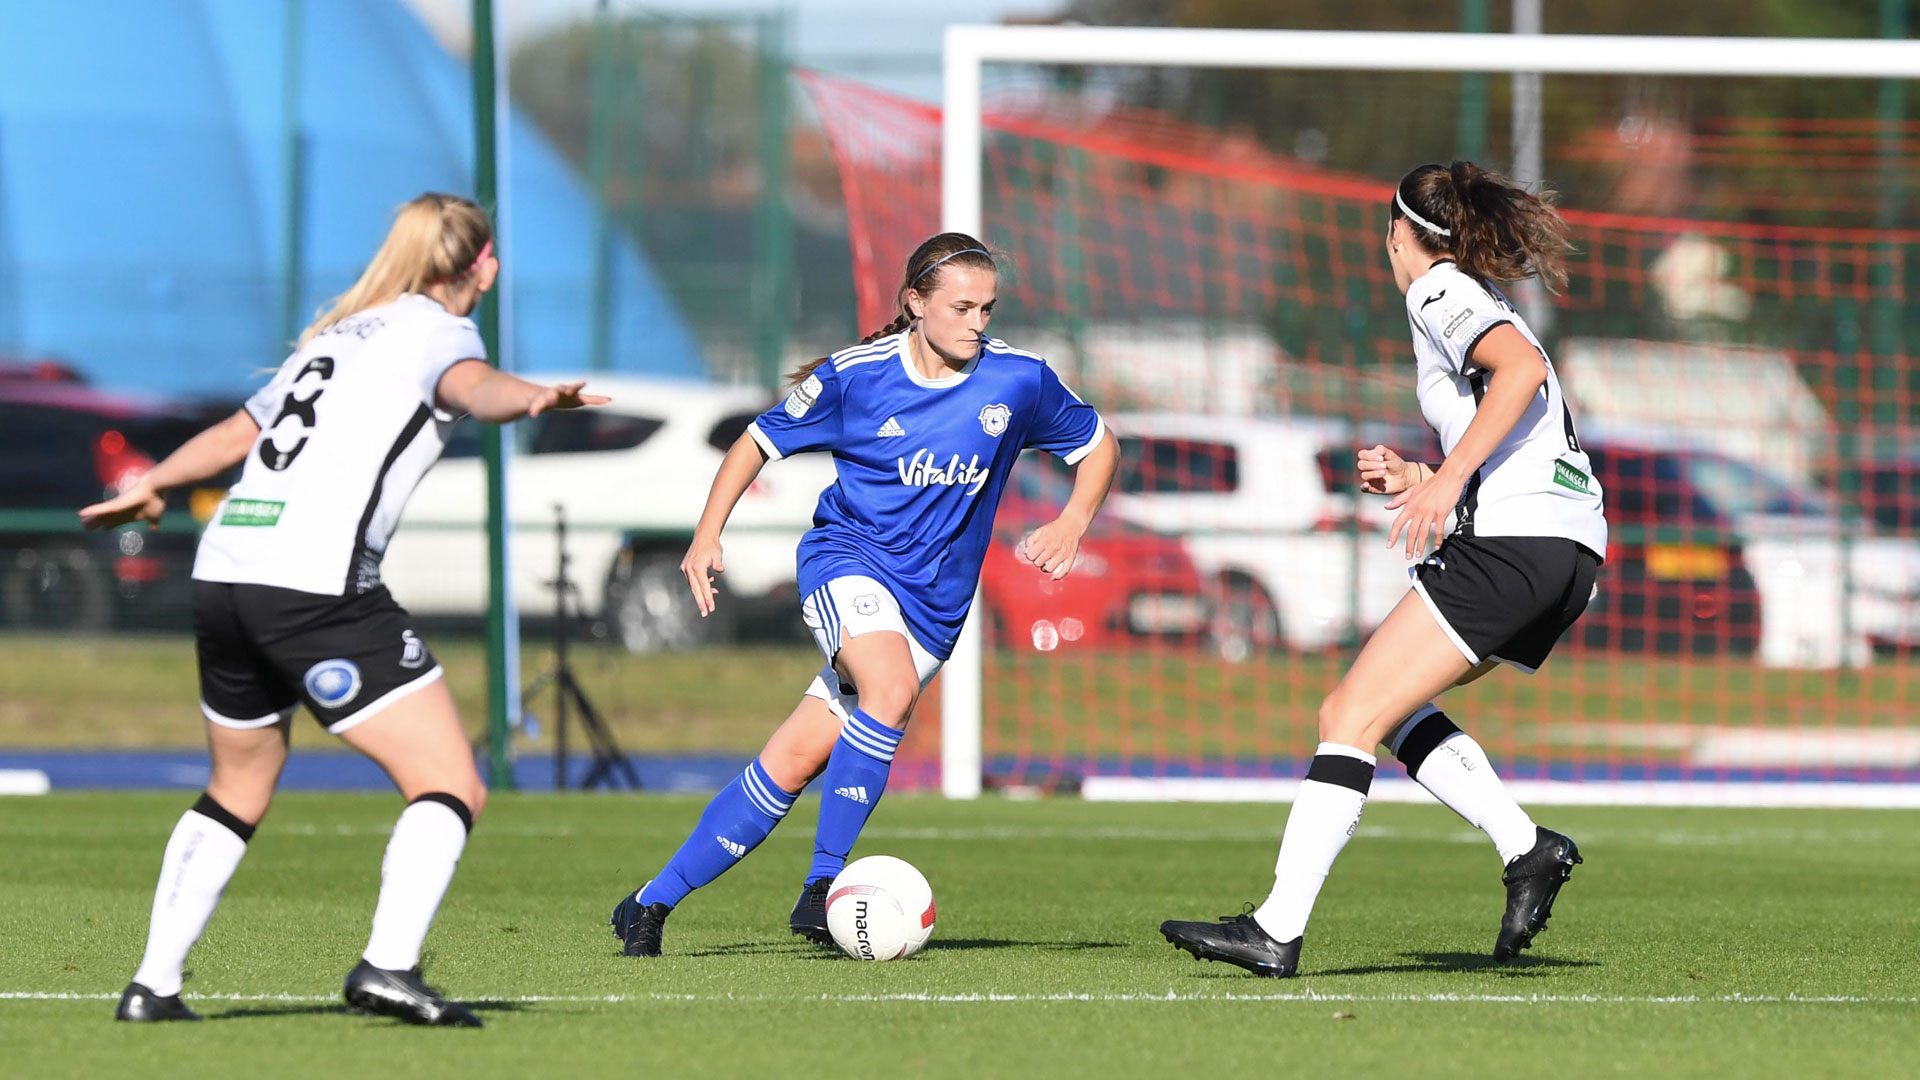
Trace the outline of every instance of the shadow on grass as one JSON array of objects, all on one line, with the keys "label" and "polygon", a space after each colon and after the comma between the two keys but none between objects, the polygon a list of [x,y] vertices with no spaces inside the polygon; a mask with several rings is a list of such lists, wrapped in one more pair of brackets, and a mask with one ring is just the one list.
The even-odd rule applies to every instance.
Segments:
[{"label": "shadow on grass", "polygon": [[801,939],[789,941],[769,941],[745,942],[708,947],[681,954],[668,953],[668,956],[678,955],[690,957],[738,956],[787,956],[795,959],[810,960],[838,958],[840,954],[837,950]]},{"label": "shadow on grass", "polygon": [[[358,1017],[374,1022],[384,1021],[399,1024],[399,1020],[353,1010],[343,1003],[320,1004],[314,1003],[289,1003],[243,1007],[206,1015],[208,1021],[306,1016],[336,1015]],[[527,1008],[526,1003],[494,1000],[479,1000],[463,1002],[476,1013],[521,1012]]]},{"label": "shadow on grass", "polygon": [[1070,952],[1123,947],[1123,943],[1110,941],[1036,941],[990,938],[935,939],[926,944],[927,951],[942,950],[970,950],[1020,948],[1059,952]]},{"label": "shadow on grass", "polygon": [[1347,976],[1441,972],[1476,972],[1493,974],[1503,977],[1536,977],[1549,974],[1558,969],[1584,968],[1600,966],[1596,961],[1563,959],[1546,956],[1519,956],[1504,963],[1497,962],[1487,953],[1449,952],[1407,952],[1401,954],[1404,963],[1373,964],[1326,970],[1308,970],[1303,975]]},{"label": "shadow on grass", "polygon": [[[1401,954],[1405,963],[1361,965],[1331,969],[1307,968],[1300,972],[1301,978],[1421,973],[1483,973],[1503,978],[1531,978],[1552,974],[1555,969],[1587,968],[1600,966],[1597,961],[1521,956],[1501,965],[1486,954],[1457,952],[1411,952]],[[1199,979],[1243,980],[1253,976],[1225,962],[1210,962],[1190,976]]]},{"label": "shadow on grass", "polygon": [[[732,956],[784,956],[801,960],[838,960],[843,956],[836,948],[796,939],[792,941],[748,942],[710,947],[680,954],[691,957]],[[1123,947],[1123,943],[1110,941],[1037,941],[993,938],[971,938],[947,939],[935,938],[925,946],[927,952],[940,950],[1033,949],[1042,951],[1069,952]]]}]

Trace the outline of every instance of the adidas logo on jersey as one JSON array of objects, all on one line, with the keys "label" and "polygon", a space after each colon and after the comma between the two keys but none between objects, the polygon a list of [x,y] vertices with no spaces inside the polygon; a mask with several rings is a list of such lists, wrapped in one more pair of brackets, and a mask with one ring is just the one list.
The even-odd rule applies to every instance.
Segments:
[{"label": "adidas logo on jersey", "polygon": [[895,417],[890,416],[878,431],[878,437],[904,437],[906,433]]},{"label": "adidas logo on jersey", "polygon": [[743,858],[748,850],[745,845],[731,840],[724,836],[716,835],[715,839],[736,859]]},{"label": "adidas logo on jersey", "polygon": [[834,794],[864,805],[870,805],[867,789],[863,786],[855,786],[853,787],[843,787],[835,789]]}]

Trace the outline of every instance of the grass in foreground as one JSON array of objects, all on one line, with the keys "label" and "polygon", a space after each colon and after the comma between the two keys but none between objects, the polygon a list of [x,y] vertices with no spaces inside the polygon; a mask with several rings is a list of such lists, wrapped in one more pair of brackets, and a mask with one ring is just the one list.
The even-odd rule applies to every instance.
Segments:
[{"label": "grass in foreground", "polygon": [[1324,892],[1299,979],[1277,983],[1189,960],[1158,939],[1159,919],[1217,915],[1264,894],[1285,810],[1275,807],[888,800],[860,848],[913,860],[935,884],[941,915],[932,948],[912,961],[859,965],[796,941],[783,923],[810,852],[812,801],[734,872],[688,901],[669,923],[665,959],[623,960],[604,920],[615,898],[657,868],[699,812],[696,799],[500,796],[481,823],[429,945],[431,979],[482,1007],[486,1031],[421,1031],[341,1012],[337,983],[362,948],[394,798],[288,795],[269,817],[195,957],[188,992],[211,1022],[152,1029],[111,1023],[112,1000],[136,966],[160,850],[185,796],[72,794],[6,803],[0,830],[8,851],[0,1035],[13,1075],[195,1077],[240,1066],[249,1075],[538,1077],[822,1074],[840,1076],[1141,1076],[1907,1076],[1920,990],[1911,962],[1915,814],[1895,812],[1553,810],[1542,819],[1575,835],[1587,856],[1535,950],[1506,968],[1487,961],[1502,894],[1492,848],[1438,807],[1374,806]]}]

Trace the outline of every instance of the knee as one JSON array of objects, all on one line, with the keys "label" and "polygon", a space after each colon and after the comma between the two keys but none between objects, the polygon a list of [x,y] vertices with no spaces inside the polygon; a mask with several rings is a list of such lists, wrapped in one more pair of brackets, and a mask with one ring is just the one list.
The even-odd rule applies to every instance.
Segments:
[{"label": "knee", "polygon": [[786,792],[800,792],[823,769],[833,744],[829,741],[823,749],[816,751],[812,748],[786,747],[777,748],[770,746],[763,750],[759,758],[760,764],[772,781]]},{"label": "knee", "polygon": [[888,679],[869,687],[861,686],[858,700],[859,708],[875,720],[894,728],[904,728],[915,706],[920,688],[912,679]]},{"label": "knee", "polygon": [[426,786],[413,790],[403,790],[402,795],[410,806],[425,801],[437,802],[447,806],[457,814],[464,808],[466,822],[470,827],[477,822],[485,808],[488,793],[485,784],[476,776],[466,782],[451,782]]},{"label": "knee", "polygon": [[1318,733],[1320,740],[1368,750],[1379,741],[1379,734],[1372,731],[1374,717],[1364,703],[1356,700],[1354,695],[1343,692],[1343,688],[1337,688],[1321,702],[1318,719]]},{"label": "knee", "polygon": [[206,795],[226,811],[249,826],[256,826],[262,821],[270,806],[275,786],[271,779],[264,783],[251,776],[239,776],[216,769],[210,777],[205,789]]}]

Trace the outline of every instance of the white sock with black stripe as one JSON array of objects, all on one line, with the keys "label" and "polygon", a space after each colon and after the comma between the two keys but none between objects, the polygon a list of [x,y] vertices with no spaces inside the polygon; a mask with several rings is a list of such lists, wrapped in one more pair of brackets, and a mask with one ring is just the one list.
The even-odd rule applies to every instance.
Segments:
[{"label": "white sock with black stripe", "polygon": [[1440,801],[1494,841],[1503,866],[1532,849],[1536,841],[1536,824],[1508,793],[1478,742],[1458,728],[1445,714],[1429,703],[1409,716],[1392,735],[1388,746],[1410,775]]},{"label": "white sock with black stripe", "polygon": [[458,797],[438,792],[423,795],[408,804],[395,825],[382,864],[382,884],[364,959],[375,967],[390,970],[407,970],[418,966],[421,948],[460,859],[472,825],[472,811]]},{"label": "white sock with black stripe", "polygon": [[243,856],[254,831],[205,793],[177,823],[166,847],[150,918],[150,927],[143,960],[133,979],[163,998],[180,993],[186,957],[206,928]]},{"label": "white sock with black stripe", "polygon": [[1375,756],[1354,747],[1325,742],[1319,745],[1288,816],[1276,865],[1275,883],[1268,899],[1253,914],[1265,933],[1282,943],[1302,937],[1314,904],[1335,859],[1356,830],[1365,805],[1376,764]]}]

